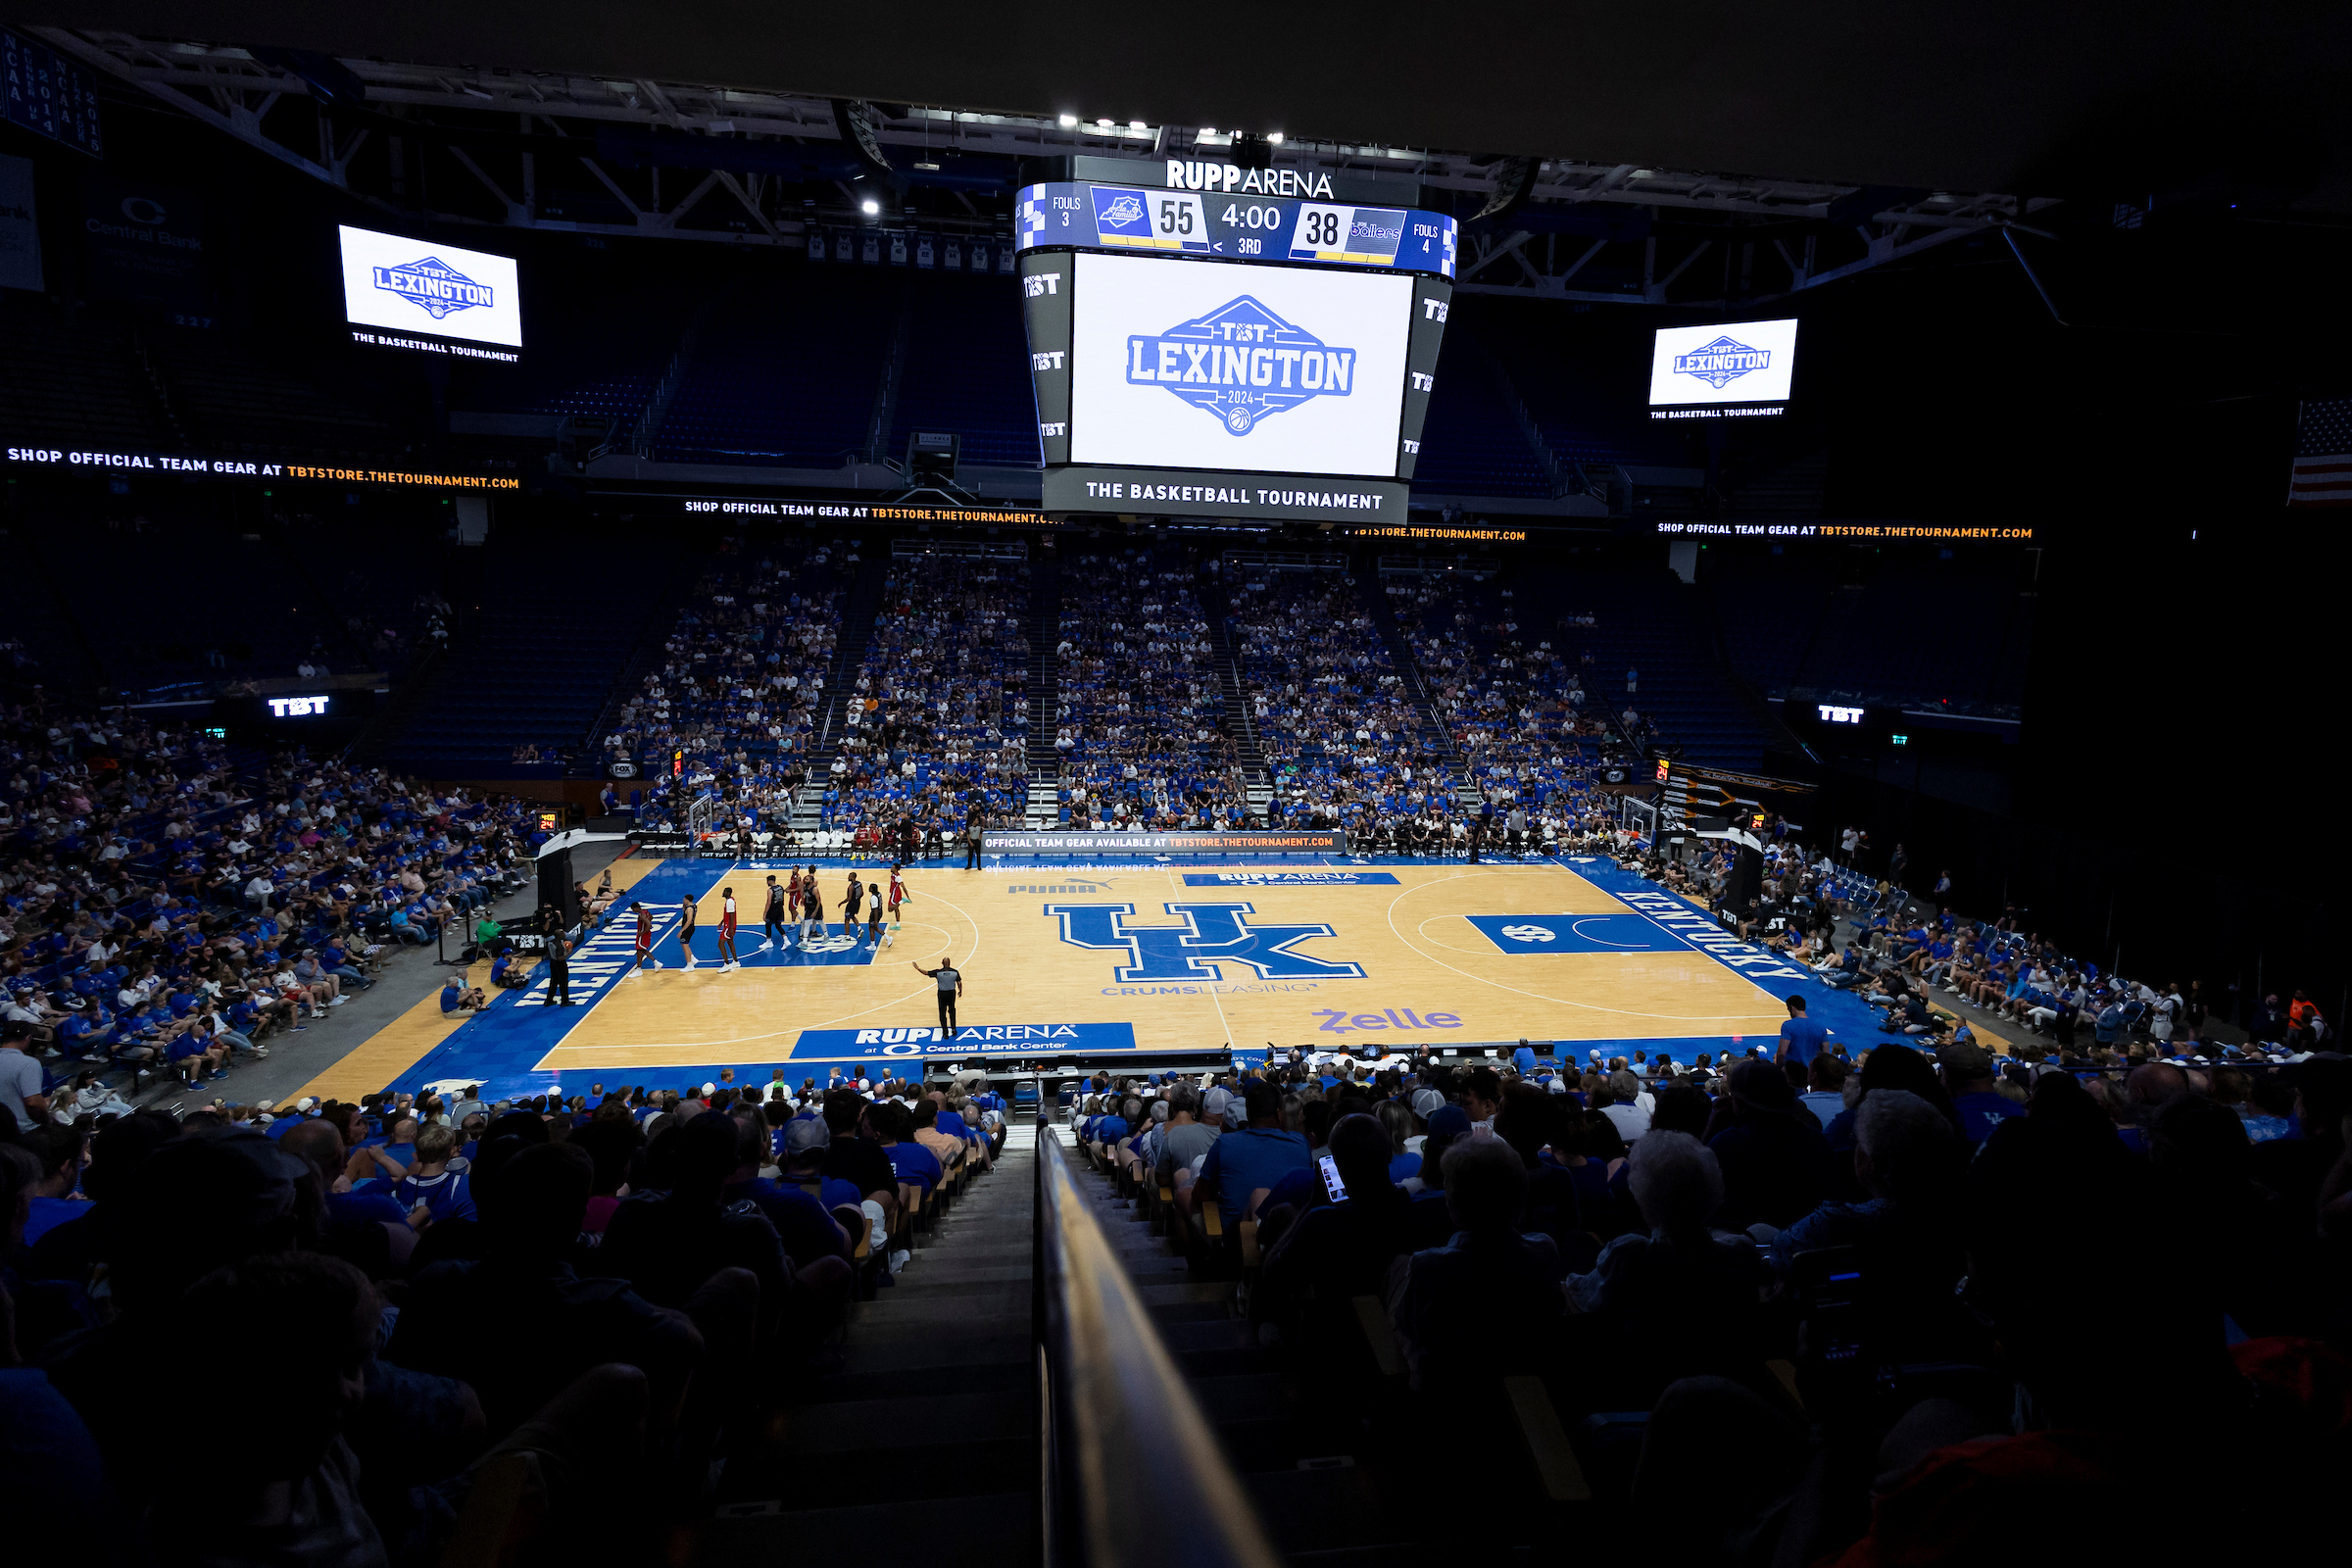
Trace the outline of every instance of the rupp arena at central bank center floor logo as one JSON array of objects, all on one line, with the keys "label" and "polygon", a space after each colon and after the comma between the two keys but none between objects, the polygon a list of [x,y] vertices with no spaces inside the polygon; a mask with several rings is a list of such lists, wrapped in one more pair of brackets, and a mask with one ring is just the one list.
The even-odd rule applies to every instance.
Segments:
[{"label": "rupp arena at central bank center floor logo", "polygon": [[436,257],[428,257],[397,268],[373,267],[373,286],[408,300],[440,320],[451,313],[476,307],[489,308],[493,303],[493,287],[466,276]]},{"label": "rupp arena at central bank center floor logo", "polygon": [[1264,416],[1292,409],[1319,396],[1350,396],[1356,350],[1333,347],[1276,315],[1253,297],[1245,295],[1157,335],[1130,335],[1126,378],[1130,384],[1158,384],[1186,402],[1218,417],[1230,434],[1243,437]]},{"label": "rupp arena at central bank center floor logo", "polygon": [[1689,374],[1706,381],[1720,391],[1731,379],[1768,368],[1771,351],[1752,348],[1726,336],[1720,337],[1688,354],[1676,355],[1673,368],[1676,373]]}]

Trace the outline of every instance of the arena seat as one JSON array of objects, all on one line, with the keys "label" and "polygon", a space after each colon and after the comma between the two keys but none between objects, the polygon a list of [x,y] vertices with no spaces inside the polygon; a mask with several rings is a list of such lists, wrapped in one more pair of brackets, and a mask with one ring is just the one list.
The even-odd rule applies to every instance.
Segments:
[{"label": "arena seat", "polygon": [[750,292],[736,303],[718,328],[706,335],[690,359],[656,441],[657,454],[671,461],[833,468],[867,453],[876,398],[905,296],[906,279],[883,271],[844,270],[813,273],[795,288]]}]

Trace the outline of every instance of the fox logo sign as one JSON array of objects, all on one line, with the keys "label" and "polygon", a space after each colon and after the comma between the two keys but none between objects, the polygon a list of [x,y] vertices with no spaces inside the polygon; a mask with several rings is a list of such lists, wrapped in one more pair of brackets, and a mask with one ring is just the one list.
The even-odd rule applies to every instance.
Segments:
[{"label": "fox logo sign", "polygon": [[1241,964],[1262,979],[1330,979],[1365,977],[1360,964],[1323,960],[1291,951],[1300,941],[1337,934],[1328,924],[1298,923],[1252,925],[1247,917],[1255,912],[1250,903],[1164,903],[1162,908],[1183,923],[1175,926],[1136,926],[1127,921],[1136,908],[1132,904],[1047,905],[1043,912],[1058,919],[1061,941],[1077,947],[1125,953],[1127,960],[1113,971],[1118,982],[1210,980],[1222,978],[1218,964]]},{"label": "fox logo sign", "polygon": [[1132,384],[1159,384],[1182,400],[1218,417],[1231,435],[1244,436],[1265,416],[1286,411],[1320,396],[1349,396],[1356,350],[1332,347],[1280,318],[1254,298],[1246,295],[1158,335],[1130,335],[1125,378]]},{"label": "fox logo sign", "polygon": [[1674,357],[1675,373],[1689,374],[1708,382],[1719,390],[1731,380],[1750,372],[1765,369],[1770,364],[1770,351],[1751,348],[1726,336],[1720,336],[1696,350]]},{"label": "fox logo sign", "polygon": [[437,321],[454,312],[477,307],[488,308],[493,304],[493,288],[463,275],[436,257],[428,257],[398,268],[372,268],[373,285],[378,289],[397,294],[430,314]]}]

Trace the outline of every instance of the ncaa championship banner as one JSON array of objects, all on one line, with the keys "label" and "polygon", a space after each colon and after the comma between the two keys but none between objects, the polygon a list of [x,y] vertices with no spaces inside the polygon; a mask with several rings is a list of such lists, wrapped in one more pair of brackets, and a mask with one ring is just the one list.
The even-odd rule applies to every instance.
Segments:
[{"label": "ncaa championship banner", "polygon": [[1196,832],[1127,832],[1013,831],[983,831],[982,853],[1052,858],[1090,858],[1106,855],[1216,856],[1261,854],[1347,854],[1347,834],[1337,830]]}]

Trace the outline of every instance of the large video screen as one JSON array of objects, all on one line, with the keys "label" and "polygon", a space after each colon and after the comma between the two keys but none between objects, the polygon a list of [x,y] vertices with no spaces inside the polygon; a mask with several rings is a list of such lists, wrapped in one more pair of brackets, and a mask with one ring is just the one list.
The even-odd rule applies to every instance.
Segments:
[{"label": "large video screen", "polygon": [[1083,253],[1074,255],[1068,462],[1315,475],[1391,476],[1396,475],[1415,281],[1411,276]]},{"label": "large video screen", "polygon": [[422,333],[436,337],[520,348],[523,341],[517,268],[514,260],[444,244],[341,225],[339,231],[346,317],[350,324]]},{"label": "large video screen", "polygon": [[1655,333],[1648,401],[1652,407],[1710,404],[1786,403],[1790,396],[1797,319],[1784,319],[1664,328]]}]

